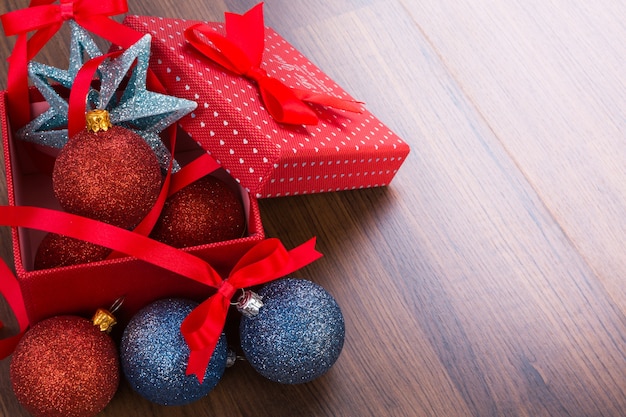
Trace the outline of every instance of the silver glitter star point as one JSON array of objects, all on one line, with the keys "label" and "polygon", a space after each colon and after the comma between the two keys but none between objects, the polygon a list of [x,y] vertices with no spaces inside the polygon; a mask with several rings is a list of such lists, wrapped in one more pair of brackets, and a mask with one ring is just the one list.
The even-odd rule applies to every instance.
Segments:
[{"label": "silver glitter star point", "polygon": [[[192,111],[198,106],[196,102],[146,90],[147,73],[149,66],[151,35],[144,35],[141,39],[126,50],[120,56],[106,62],[100,66],[101,77],[100,97],[98,107],[109,111],[111,122],[133,130],[144,138],[152,148],[164,169],[167,166],[171,157],[168,149],[159,138],[159,133],[172,124]],[[118,98],[119,85],[123,80],[125,74],[133,68],[123,94]],[[178,165],[174,160],[174,171],[178,170]]]}]

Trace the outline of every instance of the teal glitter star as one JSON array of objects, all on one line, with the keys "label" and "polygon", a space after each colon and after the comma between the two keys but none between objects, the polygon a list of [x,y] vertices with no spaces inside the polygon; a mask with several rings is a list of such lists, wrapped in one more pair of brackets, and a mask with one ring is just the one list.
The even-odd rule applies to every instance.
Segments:
[{"label": "teal glitter star", "polygon": [[[128,128],[143,137],[155,153],[163,169],[168,167],[172,157],[159,135],[164,129],[195,109],[197,105],[195,102],[146,90],[146,84],[150,53],[151,35],[145,35],[136,43],[123,52],[120,56],[106,61],[100,65],[98,72],[101,83],[99,91],[91,90],[86,104],[87,110],[93,107],[108,110],[112,123]],[[63,70],[46,65],[30,62],[29,67],[29,75],[50,106],[48,110],[37,117],[18,132],[18,138],[56,148],[62,148],[67,142],[68,103],[47,80],[53,80],[63,87],[71,89],[78,72],[85,62],[85,52],[91,58],[102,55],[90,35],[71,20],[72,27],[72,38],[69,69]],[[118,90],[127,77],[128,81],[123,93]],[[172,161],[174,173],[180,168],[176,161]]]},{"label": "teal glitter star", "polygon": [[[65,70],[35,62],[30,62],[28,68],[28,74],[34,85],[40,92],[50,107],[17,132],[18,138],[28,141],[55,148],[61,148],[67,143],[68,103],[48,81],[52,80],[64,88],[71,89],[75,78],[82,65],[89,59],[102,55],[101,51],[86,31],[73,21],[69,21],[71,32],[69,67]],[[88,99],[92,101],[97,97],[92,89]]]}]

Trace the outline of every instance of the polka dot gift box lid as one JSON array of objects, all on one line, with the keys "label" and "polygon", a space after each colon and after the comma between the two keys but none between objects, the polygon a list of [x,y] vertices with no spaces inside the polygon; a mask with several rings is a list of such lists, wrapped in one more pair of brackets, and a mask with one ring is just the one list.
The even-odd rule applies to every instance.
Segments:
[{"label": "polka dot gift box lid", "polygon": [[[315,124],[301,124],[281,123],[267,109],[256,82],[226,69],[202,54],[187,41],[184,31],[202,22],[204,28],[224,35],[227,24],[143,16],[127,16],[124,22],[128,27],[153,35],[150,67],[172,95],[196,101],[199,107],[179,123],[193,139],[209,153],[239,182],[257,198],[273,197],[384,186],[389,184],[410,151],[407,144],[365,109],[360,113],[314,104],[305,104],[317,119]],[[272,78],[293,89],[310,91],[350,102],[352,98],[325,74],[272,29],[261,26],[264,31],[264,43],[259,46],[262,57],[260,68]]]}]

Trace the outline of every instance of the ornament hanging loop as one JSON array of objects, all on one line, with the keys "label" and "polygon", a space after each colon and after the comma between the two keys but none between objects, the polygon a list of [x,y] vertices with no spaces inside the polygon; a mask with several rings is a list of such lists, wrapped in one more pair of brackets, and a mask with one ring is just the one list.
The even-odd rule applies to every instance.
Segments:
[{"label": "ornament hanging loop", "polygon": [[114,325],[116,325],[117,321],[114,315],[115,312],[120,308],[124,301],[124,297],[120,297],[114,302],[109,310],[103,309],[98,309],[95,313],[91,320],[93,325],[99,328],[100,332],[110,333]]},{"label": "ornament hanging loop", "polygon": [[122,296],[114,301],[114,302],[109,309],[109,310],[111,314],[115,314],[123,304],[125,299],[125,296]]},{"label": "ornament hanging loop", "polygon": [[245,356],[237,355],[237,353],[233,350],[229,349],[227,353],[226,363],[226,367],[229,368],[233,367],[236,363],[238,361],[242,361],[246,360]]},{"label": "ornament hanging loop", "polygon": [[259,314],[260,309],[264,304],[262,301],[262,296],[261,296],[254,292],[249,290],[242,290],[242,294],[235,305],[240,313],[247,317],[253,317]]}]

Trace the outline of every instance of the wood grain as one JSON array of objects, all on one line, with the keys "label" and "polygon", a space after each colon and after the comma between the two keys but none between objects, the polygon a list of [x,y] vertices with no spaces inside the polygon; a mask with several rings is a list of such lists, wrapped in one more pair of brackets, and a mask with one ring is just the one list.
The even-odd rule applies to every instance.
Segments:
[{"label": "wood grain", "polygon": [[[326,376],[306,385],[286,386],[266,382],[245,363],[237,363],[208,397],[190,406],[168,408],[151,405],[124,384],[102,416],[518,416],[621,416],[626,414],[626,292],[621,280],[626,273],[626,87],[623,68],[626,56],[625,4],[617,1],[490,2],[313,0],[306,2],[266,0],[266,21],[409,143],[413,152],[388,188],[262,200],[261,207],[266,232],[292,247],[315,235],[325,257],[297,273],[323,285],[336,297],[344,312],[347,329],[346,345],[338,362]],[[220,20],[224,11],[245,12],[255,1],[174,2],[137,0],[130,5],[131,13]],[[7,359],[0,364],[0,415],[27,416],[10,391]],[[61,38],[54,41],[60,53],[43,53],[40,59],[62,66],[66,52]],[[10,235],[2,229],[0,250],[3,259],[10,259]],[[24,7],[26,1],[8,0],[1,11]],[[12,40],[1,39],[2,57],[8,56]],[[0,203],[6,204],[4,182],[0,180]],[[7,75],[4,60],[0,60],[0,74]]]}]

